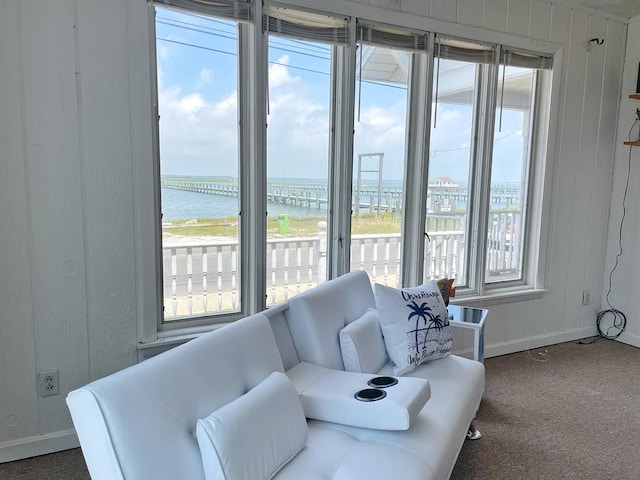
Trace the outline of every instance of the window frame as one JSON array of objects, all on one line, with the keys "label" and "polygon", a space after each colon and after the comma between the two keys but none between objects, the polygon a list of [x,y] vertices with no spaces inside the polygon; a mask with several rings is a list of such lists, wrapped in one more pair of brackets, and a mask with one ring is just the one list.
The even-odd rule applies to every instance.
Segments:
[{"label": "window frame", "polygon": [[[249,126],[240,129],[239,154],[240,169],[239,180],[245,185],[240,194],[240,247],[239,269],[243,280],[240,312],[218,314],[164,323],[162,311],[162,256],[160,206],[160,186],[157,111],[157,63],[155,49],[155,6],[149,2],[149,29],[152,115],[154,176],[155,270],[141,265],[140,286],[150,279],[155,288],[141,288],[141,311],[153,312],[152,304],[159,314],[141,317],[140,340],[144,343],[209,330],[264,309],[266,289],[266,126],[268,49],[267,35],[262,26],[263,10],[262,2],[256,2],[254,20],[250,22],[238,22],[238,88],[240,124]],[[526,230],[529,234],[522,251],[523,274],[521,280],[485,284],[484,267],[486,259],[486,225],[488,221],[488,196],[482,192],[489,189],[491,156],[493,137],[487,136],[481,143],[475,138],[474,147],[482,150],[482,159],[471,167],[485,179],[484,186],[469,192],[485,213],[467,223],[469,246],[475,250],[475,262],[468,261],[469,288],[459,290],[458,298],[470,304],[485,305],[497,300],[540,294],[544,291],[545,261],[548,244],[550,202],[549,197],[553,182],[551,175],[555,145],[555,129],[560,95],[558,88],[562,74],[562,49],[560,45],[498,34],[504,44],[533,44],[535,50],[554,57],[553,69],[539,73],[534,90],[526,201]],[[349,11],[349,42],[347,46],[334,46],[332,55],[331,86],[328,243],[327,260],[328,278],[334,278],[348,271],[350,266],[351,209],[337,206],[350,204],[353,166],[353,126],[355,101],[356,15]],[[405,233],[425,231],[426,205],[416,193],[426,193],[428,185],[429,131],[431,120],[431,102],[415,102],[422,97],[430,99],[433,91],[434,33],[430,33],[428,53],[413,53],[408,84],[408,122],[406,137],[405,179],[404,185],[407,214],[403,215],[402,232],[402,280],[405,285],[422,283],[425,236]],[[487,100],[493,106],[479,123],[488,131],[493,131],[496,95],[492,93]],[[140,187],[137,199],[149,209],[149,189]],[[489,90],[496,90],[499,58],[490,74]],[[140,218],[140,237],[150,238],[149,224]],[[400,15],[407,23],[399,29],[410,29],[411,17]],[[291,4],[290,8],[302,10],[306,9]],[[443,27],[436,22],[433,31]]]}]

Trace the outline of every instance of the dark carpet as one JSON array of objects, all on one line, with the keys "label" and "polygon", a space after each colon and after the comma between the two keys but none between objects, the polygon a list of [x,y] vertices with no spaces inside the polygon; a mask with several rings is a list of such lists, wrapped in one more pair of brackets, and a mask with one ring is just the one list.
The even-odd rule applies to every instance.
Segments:
[{"label": "dark carpet", "polygon": [[[486,364],[486,388],[476,422],[483,435],[479,441],[465,442],[451,478],[455,480],[547,479],[640,480],[640,349],[609,340],[600,340],[592,344],[565,343],[526,353],[520,353],[487,359]],[[547,349],[548,355],[539,355]]]}]

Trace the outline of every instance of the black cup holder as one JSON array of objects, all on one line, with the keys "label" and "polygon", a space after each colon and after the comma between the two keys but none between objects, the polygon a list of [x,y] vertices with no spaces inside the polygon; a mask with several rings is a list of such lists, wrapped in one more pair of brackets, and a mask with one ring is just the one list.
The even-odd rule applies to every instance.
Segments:
[{"label": "black cup holder", "polygon": [[371,388],[367,388],[369,389],[364,389],[357,392],[354,396],[357,400],[367,402],[372,402],[380,400],[386,397],[388,395],[382,390]]},{"label": "black cup holder", "polygon": [[393,386],[397,384],[398,382],[397,378],[392,377],[388,376],[381,376],[379,377],[375,377],[369,380],[367,383],[370,387],[377,388],[385,388]]}]

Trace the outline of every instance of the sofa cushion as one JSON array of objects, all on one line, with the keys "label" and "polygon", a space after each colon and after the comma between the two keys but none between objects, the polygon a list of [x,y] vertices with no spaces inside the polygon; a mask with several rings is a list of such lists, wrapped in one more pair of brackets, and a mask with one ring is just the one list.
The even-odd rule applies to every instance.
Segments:
[{"label": "sofa cushion", "polygon": [[339,334],[339,339],[345,370],[350,372],[371,373],[376,373],[388,360],[387,354],[380,326],[379,317],[376,309],[368,309],[362,316],[342,329]]},{"label": "sofa cushion", "polygon": [[450,354],[452,343],[452,335],[449,324],[447,311],[439,289],[434,281],[430,281],[418,287],[398,289],[375,283],[375,298],[387,352],[394,365],[394,375],[402,375],[412,370],[418,365],[426,361],[442,358]]},{"label": "sofa cushion", "polygon": [[339,370],[344,370],[339,341],[339,332],[346,325],[357,319],[369,308],[375,307],[375,301],[368,275],[363,271],[354,271],[346,274],[293,297],[290,301],[286,316],[293,340],[300,360]]},{"label": "sofa cushion", "polygon": [[232,479],[237,480],[269,479],[299,452],[305,445],[308,435],[307,424],[297,392],[285,374],[274,372],[262,382],[244,395],[214,412],[204,419],[198,420],[196,430],[198,443],[200,447],[206,480]]}]

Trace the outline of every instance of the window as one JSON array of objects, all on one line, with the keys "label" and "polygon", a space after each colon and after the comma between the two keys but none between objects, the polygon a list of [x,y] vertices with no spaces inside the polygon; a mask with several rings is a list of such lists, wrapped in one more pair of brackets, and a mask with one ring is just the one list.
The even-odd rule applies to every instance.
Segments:
[{"label": "window", "polygon": [[460,293],[482,295],[495,288],[527,286],[536,275],[535,246],[526,228],[537,223],[542,199],[528,186],[545,172],[535,160],[543,156],[549,98],[551,56],[330,14],[238,0],[158,0],[153,6],[155,28],[159,193],[162,209],[161,247],[157,255],[163,272],[162,291],[164,313],[157,331],[226,322],[288,300],[292,296],[349,270],[366,269],[372,281],[397,286],[445,276],[454,277]]},{"label": "window", "polygon": [[361,21],[356,26],[357,51],[356,68],[357,95],[355,108],[352,189],[353,193],[351,227],[351,270],[366,270],[372,282],[399,287],[402,283],[403,225],[407,152],[408,101],[412,93],[409,88],[413,56],[426,52],[428,35],[369,22]]},{"label": "window", "polygon": [[474,202],[470,201],[469,194],[472,190],[475,143],[478,108],[479,80],[479,66],[471,62],[437,57],[436,64],[429,156],[426,229],[428,235],[425,252],[425,275],[428,279],[447,277],[456,279],[456,286],[467,286],[468,261],[471,209]]},{"label": "window", "polygon": [[531,129],[536,71],[530,68],[508,67],[503,64],[500,68],[501,79],[499,92],[500,98],[497,106],[493,140],[493,150],[490,183],[490,201],[485,269],[485,282],[490,283],[523,279],[524,255],[526,232],[526,195],[529,182],[529,169],[532,137]]},{"label": "window", "polygon": [[376,44],[360,43],[357,59],[356,76],[358,95],[355,116],[353,168],[353,201],[351,234],[351,270],[366,270],[373,282],[399,287],[401,283],[401,256],[402,242],[401,235],[404,168],[405,164],[405,134],[408,72],[410,63],[410,53],[388,48]]},{"label": "window", "polygon": [[157,86],[162,227],[163,319],[167,323],[217,314],[241,312],[241,292],[239,198],[241,186],[238,181],[238,27],[237,22],[186,11],[157,7],[156,12],[156,38]]},{"label": "window", "polygon": [[503,51],[498,63],[498,47],[442,37],[437,37],[435,47],[435,64],[429,160],[429,179],[426,226],[429,238],[425,246],[424,279],[447,277],[456,278],[456,284],[469,292],[482,293],[488,289],[525,283],[525,269],[527,197],[532,159],[532,145],[531,124],[536,121],[534,113],[537,72],[550,67],[549,58]]},{"label": "window", "polygon": [[268,213],[266,262],[267,268],[267,306],[286,301],[290,297],[327,280],[326,255],[327,246],[329,146],[330,120],[329,116],[330,94],[330,73],[332,49],[326,44],[273,35],[269,35],[269,106],[267,120],[267,187]]}]

